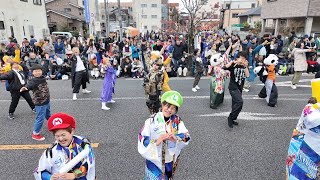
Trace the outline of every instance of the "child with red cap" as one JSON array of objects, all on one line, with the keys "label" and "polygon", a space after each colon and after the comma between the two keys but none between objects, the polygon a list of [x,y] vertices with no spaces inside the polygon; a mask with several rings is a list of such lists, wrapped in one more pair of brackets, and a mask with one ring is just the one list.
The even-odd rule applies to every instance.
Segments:
[{"label": "child with red cap", "polygon": [[56,113],[51,116],[48,121],[48,129],[52,132],[54,136],[56,141],[52,145],[52,146],[45,151],[40,158],[38,167],[35,170],[34,175],[36,180],[65,180],[69,179],[82,180],[95,180],[95,159],[93,151],[89,141],[82,137],[74,135],[76,124],[75,119],[71,115],[64,113]]}]

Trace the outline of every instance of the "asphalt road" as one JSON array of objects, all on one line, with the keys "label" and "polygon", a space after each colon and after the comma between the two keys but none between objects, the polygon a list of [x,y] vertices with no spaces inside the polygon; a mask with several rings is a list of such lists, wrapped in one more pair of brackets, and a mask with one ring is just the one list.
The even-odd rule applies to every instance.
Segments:
[{"label": "asphalt road", "polygon": [[[181,78],[171,79],[170,84],[171,88],[180,92],[185,97],[183,106],[179,109],[179,113],[190,132],[192,140],[187,148],[183,150],[181,159],[175,179],[188,180],[241,179],[285,179],[285,161],[289,142],[292,131],[297,122],[303,108],[311,94],[310,82],[311,76],[304,76],[305,82],[300,84],[304,86],[294,90],[288,87],[291,77],[278,77],[279,100],[277,108],[268,107],[264,99],[260,99],[256,96],[262,87],[257,81],[249,93],[243,93],[244,105],[239,121],[239,126],[229,130],[227,124],[227,116],[231,109],[231,101],[229,92],[226,93],[224,104],[216,110],[209,109],[209,78],[200,81],[201,90],[195,93],[191,91],[193,78]],[[51,107],[52,113],[63,111],[72,114],[77,120],[76,134],[88,137],[91,141],[99,143],[99,147],[95,149],[97,178],[101,180],[131,180],[142,179],[144,170],[144,160],[137,151],[137,135],[148,115],[148,111],[145,102],[141,79],[118,79],[116,86],[116,92],[114,96],[115,104],[110,105],[111,111],[102,111],[99,100],[102,84],[102,80],[93,80],[89,86],[92,94],[78,94],[78,101],[72,101],[71,81],[49,81],[51,97]],[[10,94],[6,91],[2,82],[0,89],[0,130],[1,134],[0,145],[9,144],[35,144],[52,143],[54,138],[48,131],[46,122],[43,127],[42,133],[47,139],[42,142],[37,142],[31,139],[31,135],[35,116],[28,107],[24,100],[20,102],[15,113],[16,120],[7,120],[8,108],[10,101]],[[33,180],[33,171],[43,150],[0,150],[0,161],[3,165],[0,169],[0,180]]]}]

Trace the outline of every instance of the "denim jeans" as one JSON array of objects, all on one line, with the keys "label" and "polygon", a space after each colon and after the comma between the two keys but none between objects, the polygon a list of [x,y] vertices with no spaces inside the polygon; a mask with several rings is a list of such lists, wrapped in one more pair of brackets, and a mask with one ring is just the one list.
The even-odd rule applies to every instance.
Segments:
[{"label": "denim jeans", "polygon": [[44,118],[49,119],[51,115],[50,108],[50,103],[48,103],[48,104],[40,106],[35,106],[36,112],[37,113],[36,118],[34,124],[34,129],[33,133],[35,134],[39,134],[40,131],[42,127],[44,120]]}]

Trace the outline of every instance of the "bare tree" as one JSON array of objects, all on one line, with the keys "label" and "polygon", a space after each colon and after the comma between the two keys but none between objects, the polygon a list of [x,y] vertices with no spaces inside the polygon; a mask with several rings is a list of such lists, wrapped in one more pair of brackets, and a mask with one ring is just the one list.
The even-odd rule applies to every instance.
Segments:
[{"label": "bare tree", "polygon": [[187,27],[188,44],[189,49],[188,47],[189,53],[194,43],[194,36],[196,29],[196,27],[200,24],[202,20],[207,19],[211,19],[215,17],[216,11],[219,9],[216,7],[219,7],[218,3],[213,5],[209,8],[212,8],[208,11],[203,10],[203,5],[204,7],[205,0],[181,0],[185,10],[188,14],[189,15],[187,25],[188,29]]}]

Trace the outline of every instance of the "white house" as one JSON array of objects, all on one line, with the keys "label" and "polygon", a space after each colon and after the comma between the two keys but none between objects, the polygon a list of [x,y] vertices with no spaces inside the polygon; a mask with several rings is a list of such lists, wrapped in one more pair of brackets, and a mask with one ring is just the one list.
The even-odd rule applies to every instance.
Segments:
[{"label": "white house", "polygon": [[149,33],[152,30],[156,31],[160,31],[161,29],[161,19],[162,15],[161,6],[161,0],[133,0],[133,18],[136,23],[137,29],[141,32],[147,32],[148,29]]},{"label": "white house", "polygon": [[44,0],[1,0],[0,13],[0,42],[6,42],[9,36],[14,36],[17,40],[20,44],[25,36],[30,40],[30,35],[34,35],[36,39],[47,37],[49,34],[46,11],[45,8]]}]

